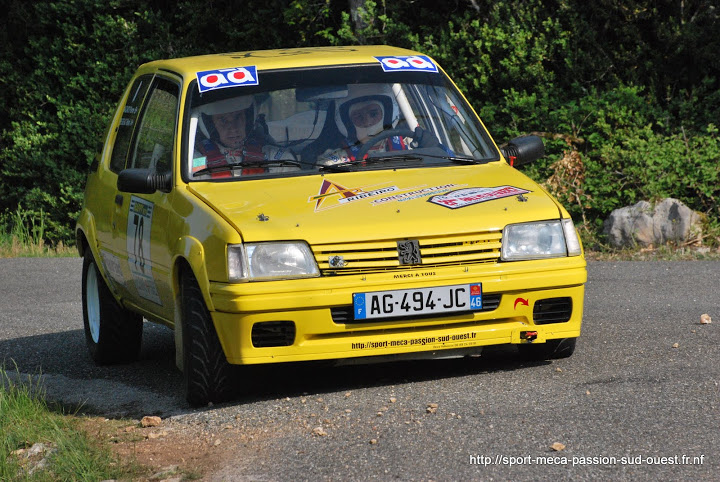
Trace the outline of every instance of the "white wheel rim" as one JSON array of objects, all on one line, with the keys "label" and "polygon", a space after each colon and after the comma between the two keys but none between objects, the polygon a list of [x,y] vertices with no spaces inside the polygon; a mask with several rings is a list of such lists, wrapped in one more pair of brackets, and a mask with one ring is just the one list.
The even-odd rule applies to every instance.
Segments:
[{"label": "white wheel rim", "polygon": [[100,312],[99,291],[97,270],[94,263],[91,263],[88,269],[86,283],[86,303],[88,323],[92,340],[97,344],[99,340],[100,324]]}]

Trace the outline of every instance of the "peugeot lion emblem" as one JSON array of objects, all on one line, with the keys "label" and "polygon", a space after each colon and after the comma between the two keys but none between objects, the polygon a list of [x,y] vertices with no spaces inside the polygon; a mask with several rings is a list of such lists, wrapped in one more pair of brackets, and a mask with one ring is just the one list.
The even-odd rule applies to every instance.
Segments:
[{"label": "peugeot lion emblem", "polygon": [[417,240],[408,240],[404,241],[397,241],[398,257],[401,265],[412,265],[421,263],[421,256],[419,244]]},{"label": "peugeot lion emblem", "polygon": [[330,256],[328,262],[330,267],[333,268],[342,268],[346,266],[346,263],[343,256],[340,256],[336,255],[334,256]]}]

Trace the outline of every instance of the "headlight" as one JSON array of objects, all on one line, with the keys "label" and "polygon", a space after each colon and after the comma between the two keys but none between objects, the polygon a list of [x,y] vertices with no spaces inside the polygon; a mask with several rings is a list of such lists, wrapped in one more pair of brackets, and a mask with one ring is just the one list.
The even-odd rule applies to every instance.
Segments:
[{"label": "headlight", "polygon": [[502,260],[523,260],[570,256],[577,256],[581,254],[580,242],[571,219],[507,225],[504,229],[502,243]]},{"label": "headlight", "polygon": [[230,281],[255,280],[263,280],[314,277],[319,275],[319,271],[309,246],[303,242],[268,242],[228,246],[228,269]]}]

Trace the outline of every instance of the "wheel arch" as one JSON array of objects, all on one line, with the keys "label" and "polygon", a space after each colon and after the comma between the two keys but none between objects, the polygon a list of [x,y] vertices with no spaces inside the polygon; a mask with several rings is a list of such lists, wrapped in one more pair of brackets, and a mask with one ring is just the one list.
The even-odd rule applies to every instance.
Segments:
[{"label": "wheel arch", "polygon": [[[83,210],[80,215],[77,221],[75,232],[76,245],[80,257],[83,257],[85,253],[85,249],[89,247],[97,246],[97,241],[94,233],[96,233],[96,228],[93,215],[86,210]],[[97,259],[97,250],[93,250],[93,254]]]},{"label": "wheel arch", "polygon": [[204,247],[196,238],[185,236],[179,239],[176,245],[175,254],[172,264],[172,278],[174,298],[174,333],[176,366],[180,371],[184,371],[184,355],[183,334],[181,286],[184,270],[190,270],[194,275],[197,281],[208,309],[213,310],[212,300],[209,293],[209,280],[204,261]]},{"label": "wheel arch", "polygon": [[84,257],[85,251],[88,248],[89,242],[85,233],[81,228],[77,228],[75,233],[76,245],[77,250],[80,257]]}]

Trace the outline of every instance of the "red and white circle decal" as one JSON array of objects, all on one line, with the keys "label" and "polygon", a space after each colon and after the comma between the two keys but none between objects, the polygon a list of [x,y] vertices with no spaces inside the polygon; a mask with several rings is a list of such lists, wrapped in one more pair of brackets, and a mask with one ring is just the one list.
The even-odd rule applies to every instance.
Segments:
[{"label": "red and white circle decal", "polygon": [[391,57],[387,58],[381,60],[385,67],[392,69],[399,69],[411,66],[407,62],[403,60],[398,58]]},{"label": "red and white circle decal", "polygon": [[245,85],[258,85],[257,71],[255,66],[248,66],[244,67],[239,67],[228,69],[222,69],[197,72],[198,87],[201,92],[216,89]]},{"label": "red and white circle decal", "polygon": [[421,55],[415,55],[413,56],[382,56],[374,57],[380,62],[382,67],[385,72],[396,71],[415,71],[436,72],[438,71],[437,67],[429,57]]},{"label": "red and white circle decal", "polygon": [[204,76],[199,79],[200,84],[207,88],[212,88],[222,83],[224,79],[220,76],[215,73],[211,73]]}]

